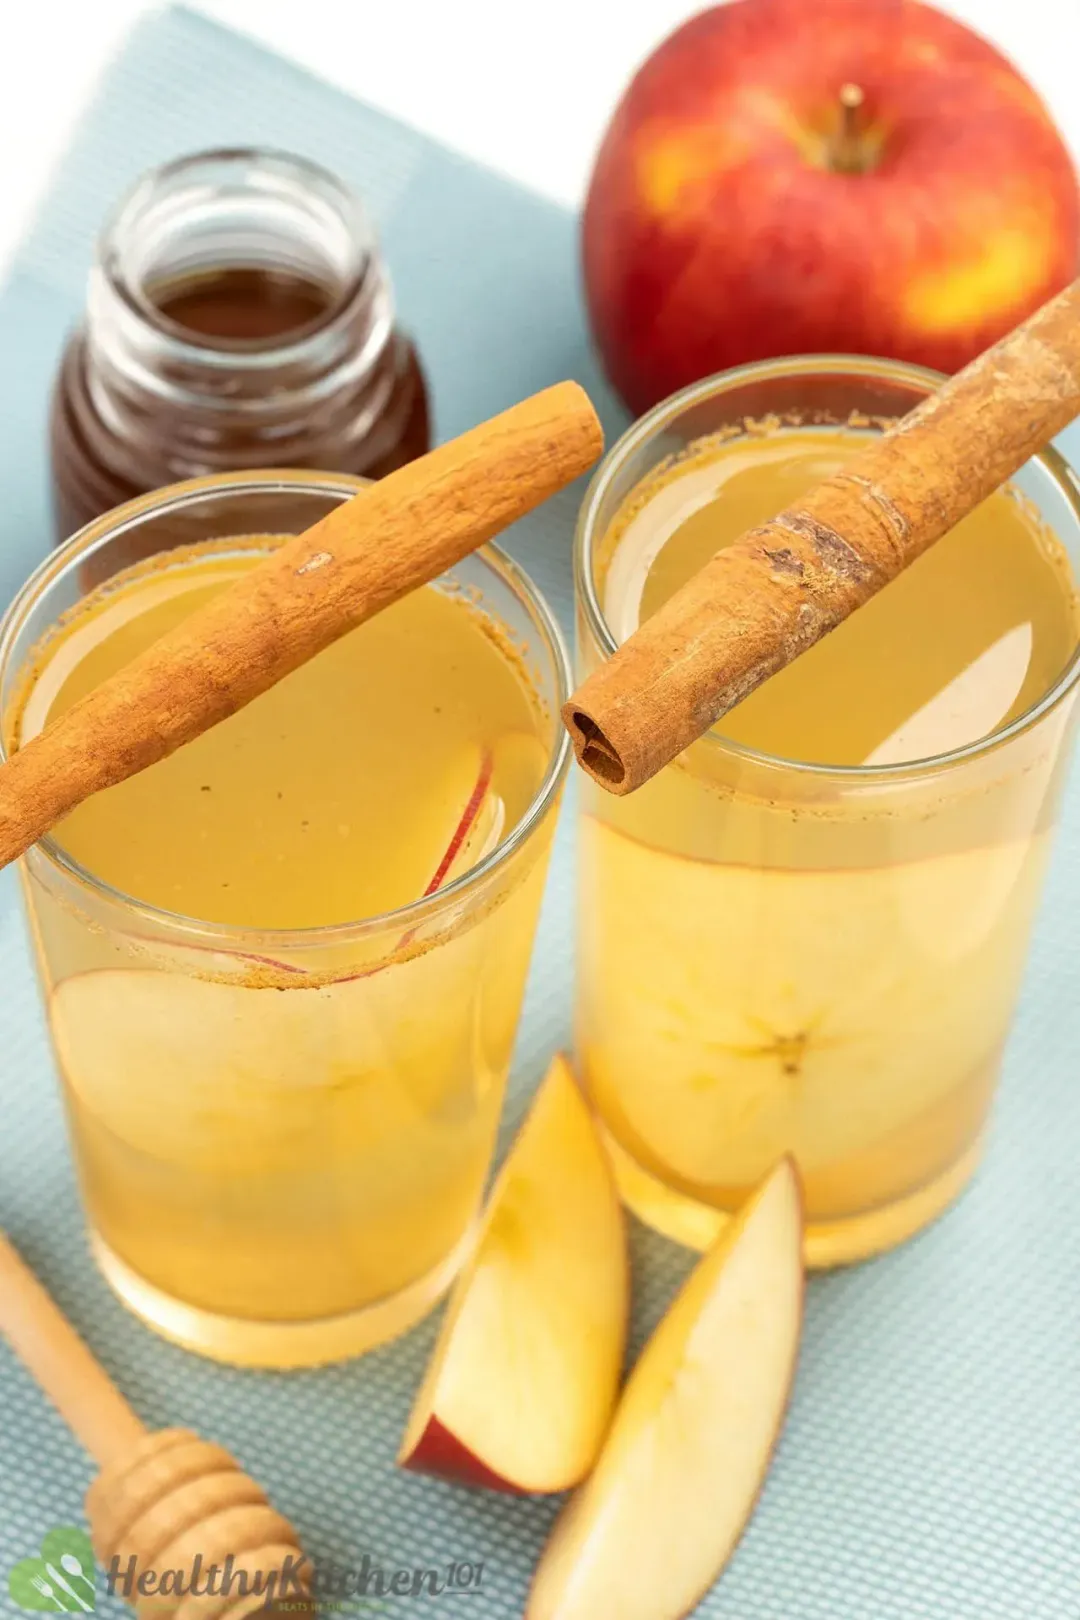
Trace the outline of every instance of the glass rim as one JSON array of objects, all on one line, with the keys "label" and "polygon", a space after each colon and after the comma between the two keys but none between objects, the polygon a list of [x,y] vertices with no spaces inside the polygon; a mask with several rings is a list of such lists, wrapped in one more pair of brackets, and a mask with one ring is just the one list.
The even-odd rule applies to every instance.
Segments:
[{"label": "glass rim", "polygon": [[[577,521],[574,550],[574,583],[576,596],[604,662],[618,649],[598,596],[594,569],[596,544],[603,537],[596,518],[603,501],[628,459],[683,411],[746,382],[776,377],[816,374],[844,374],[924,386],[927,394],[947,378],[942,372],[910,363],[875,356],[824,353],[778,357],[750,362],[711,375],[665,398],[634,422],[609,449],[588,483]],[[944,752],[913,760],[873,766],[826,764],[799,760],[754,749],[710,730],[696,743],[755,767],[805,778],[884,786],[915,780],[993,753],[1046,717],[1080,681],[1080,635],[1073,652],[1054,682],[1018,717],[988,735]],[[1045,470],[1070,506],[1080,529],[1080,478],[1052,443],[1033,455],[1025,465],[1038,464]]]},{"label": "glass rim", "polygon": [[[109,287],[127,310],[151,328],[176,359],[223,369],[247,368],[254,372],[298,361],[346,318],[362,293],[375,241],[372,224],[360,199],[343,180],[322,164],[299,154],[271,146],[232,146],[202,149],[158,164],[143,172],[122,195],[106,219],[96,248],[95,264]],[[308,192],[333,202],[356,243],[357,263],[324,313],[276,341],[224,339],[205,344],[192,337],[185,328],[162,312],[124,270],[122,263],[127,237],[138,228],[144,211],[161,189],[206,165],[257,165],[279,179],[301,184]]]},{"label": "glass rim", "polygon": [[[274,928],[214,922],[146,903],[105,881],[66,853],[49,833],[36,842],[26,854],[39,853],[67,879],[101,900],[172,934],[244,945],[254,940],[283,950],[316,950],[392,929],[410,933],[479,891],[532,838],[558,796],[569,767],[573,744],[558,716],[572,689],[572,666],[565,637],[549,605],[526,571],[498,545],[489,541],[468,555],[481,559],[525,607],[542,638],[554,673],[553,735],[544,776],[525,811],[486,857],[445,887],[400,907],[345,922],[297,928]],[[38,565],[0,616],[0,689],[12,655],[14,640],[33,609],[73,566],[113,539],[137,528],[147,516],[179,510],[203,500],[241,492],[334,495],[347,499],[371,481],[350,475],[289,469],[229,472],[176,483],[124,503],[78,530]],[[0,766],[9,758],[0,724]]]}]

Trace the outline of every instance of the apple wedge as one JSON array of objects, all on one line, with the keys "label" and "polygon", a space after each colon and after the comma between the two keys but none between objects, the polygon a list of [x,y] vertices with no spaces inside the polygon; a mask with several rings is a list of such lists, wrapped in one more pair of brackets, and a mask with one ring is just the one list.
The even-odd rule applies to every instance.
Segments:
[{"label": "apple wedge", "polygon": [[654,1333],[628,1382],[595,1472],[564,1510],[541,1557],[526,1609],[526,1620],[675,1620],[689,1613],[726,1564],[756,1501],[785,1412],[797,1358],[803,1301],[801,1192],[793,1162],[786,1158],[773,1170],[695,1269]]},{"label": "apple wedge", "polygon": [[470,1483],[520,1492],[555,1492],[579,1483],[593,1466],[608,1427],[621,1373],[628,1314],[628,1270],[624,1221],[611,1173],[586,1105],[563,1057],[556,1057],[494,1186],[473,1255],[457,1282],[429,1369],[419,1392],[398,1456],[399,1465]]}]

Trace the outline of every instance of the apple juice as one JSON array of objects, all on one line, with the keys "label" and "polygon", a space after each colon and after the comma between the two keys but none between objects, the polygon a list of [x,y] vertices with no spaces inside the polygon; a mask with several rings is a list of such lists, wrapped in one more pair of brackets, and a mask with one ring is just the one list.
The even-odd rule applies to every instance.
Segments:
[{"label": "apple juice", "polygon": [[[100,919],[93,896],[72,896],[39,861],[27,865],[29,906],[86,1207],[99,1260],[123,1296],[165,1332],[226,1359],[286,1363],[363,1347],[362,1313],[381,1310],[377,1338],[408,1324],[440,1292],[467,1237],[488,1169],[532,941],[552,818],[492,882],[440,907],[439,896],[512,834],[538,796],[552,757],[554,725],[508,635],[467,593],[437,586],[415,592],[348,635],[239,713],[159,764],[79,806],[52,835],[60,864],[123,902]],[[18,745],[256,563],[270,541],[256,539],[188,547],[126,571],[82,602],[38,649],[11,722]],[[395,914],[429,895],[431,914]]]},{"label": "apple juice", "polygon": [[[626,1197],[643,1216],[672,1235],[701,1246],[782,1154],[794,1153],[804,1178],[810,1259],[820,1264],[854,1258],[899,1240],[943,1207],[974,1167],[1020,975],[1051,832],[1065,718],[1062,711],[994,746],[975,747],[1028,714],[1061,676],[1076,649],[1080,616],[1068,555],[1031,505],[1010,487],[998,492],[881,594],[726,716],[712,732],[638,792],[621,800],[587,784],[581,831],[577,1057],[611,1142]],[[656,469],[626,496],[599,543],[594,574],[601,611],[616,642],[652,613],[718,549],[794,502],[858,450],[857,428],[768,423],[705,439]]]}]

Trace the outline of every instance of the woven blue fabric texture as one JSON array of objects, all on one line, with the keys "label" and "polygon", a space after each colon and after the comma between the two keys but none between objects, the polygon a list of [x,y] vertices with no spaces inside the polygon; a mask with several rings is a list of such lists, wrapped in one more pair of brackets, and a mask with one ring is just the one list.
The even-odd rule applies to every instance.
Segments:
[{"label": "woven blue fabric texture", "polygon": [[[1074,778],[983,1173],[955,1210],[906,1248],[873,1263],[813,1280],[794,1409],[759,1509],[727,1575],[695,1612],[708,1620],[1079,1620],[1080,1585],[1080,785]],[[192,13],[156,12],[137,29],[105,79],[0,295],[0,602],[5,602],[48,546],[44,446],[45,398],[64,332],[79,310],[93,237],[109,204],[146,165],[201,146],[265,142],[307,153],[336,169],[366,197],[387,252],[405,324],[415,332],[433,383],[438,433],[447,437],[545,383],[575,375],[596,395],[613,432],[623,424],[589,357],[577,285],[574,219]],[[0,875],[0,1220],[150,1424],[191,1423],[231,1447],[294,1520],[316,1560],[356,1566],[364,1553],[385,1567],[484,1561],[480,1594],[386,1598],[377,1612],[396,1617],[435,1611],[451,1620],[508,1620],[522,1614],[528,1578],[558,1504],[470,1492],[395,1471],[392,1458],[436,1328],[430,1320],[398,1344],[349,1365],[290,1376],[240,1373],[209,1364],[155,1339],[114,1300],[89,1262],[13,873]],[[90,1466],[62,1424],[0,1343],[0,1613],[15,1615],[5,1575],[53,1526],[79,1522]],[[572,971],[570,818],[564,818],[517,1053],[505,1130],[515,1123],[551,1052],[567,1041]],[[570,546],[578,492],[569,492],[511,533],[509,544],[570,626]],[[635,1348],[690,1265],[685,1253],[639,1229],[634,1231]],[[127,1612],[102,1596],[98,1614]]]}]

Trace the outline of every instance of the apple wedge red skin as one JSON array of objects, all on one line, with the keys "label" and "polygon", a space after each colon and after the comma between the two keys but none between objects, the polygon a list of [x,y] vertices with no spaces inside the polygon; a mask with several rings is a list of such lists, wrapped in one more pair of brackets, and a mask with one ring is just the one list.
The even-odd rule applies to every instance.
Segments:
[{"label": "apple wedge red skin", "polygon": [[471,1487],[497,1490],[507,1494],[522,1496],[531,1494],[489,1468],[458,1440],[433,1412],[423,1434],[415,1448],[402,1464],[407,1470],[426,1474]]},{"label": "apple wedge red skin", "polygon": [[564,1055],[555,1055],[489,1193],[472,1251],[457,1279],[397,1455],[398,1466],[522,1496],[560,1492],[580,1484],[592,1468],[607,1432],[621,1382],[629,1317],[630,1283],[625,1218],[609,1161],[589,1109]]},{"label": "apple wedge red skin", "polygon": [[[994,47],[952,18],[911,0],[734,0],[692,18],[663,43],[626,90],[602,144],[589,188],[583,224],[584,276],[593,329],[609,376],[635,414],[698,379],[749,361],[788,354],[856,353],[893,357],[952,373],[1074,278],[1080,266],[1080,205],[1075,168],[1047,110],[1030,86]],[[840,121],[839,91],[848,82],[864,91],[864,117],[879,144],[874,165],[865,173],[841,173],[825,159],[824,143]]]}]

